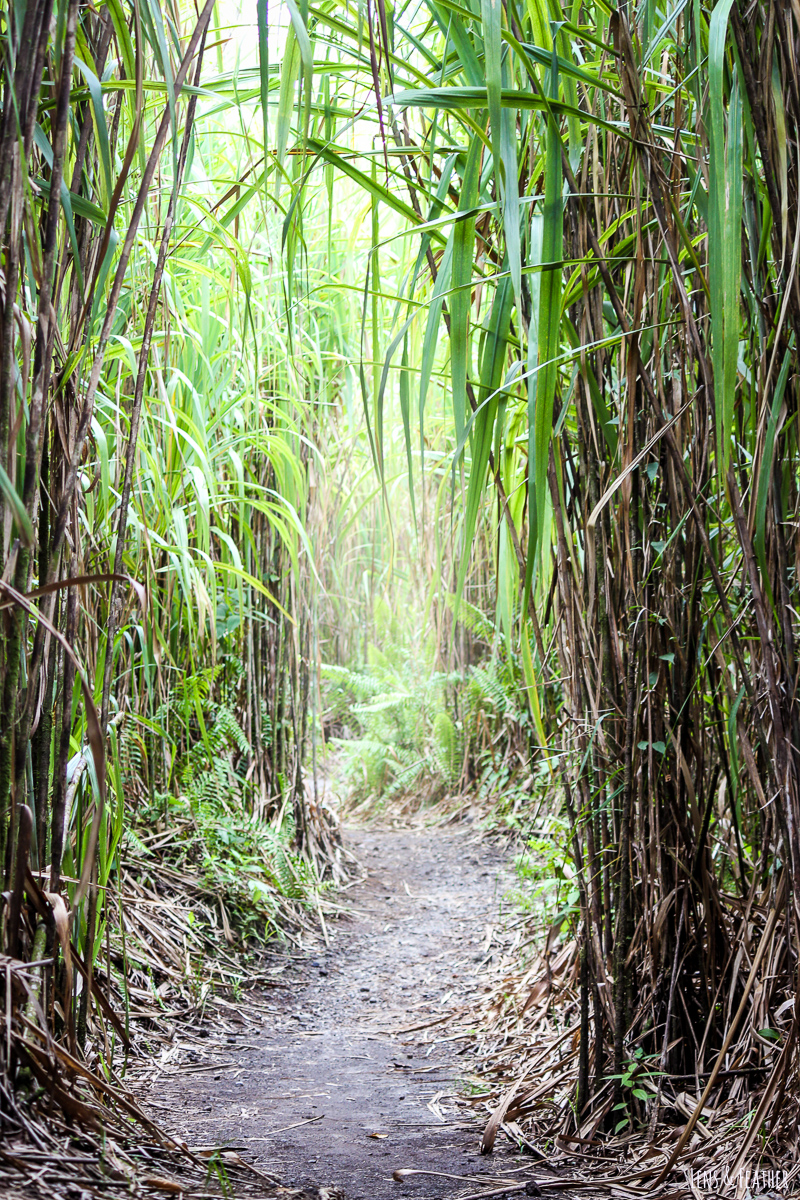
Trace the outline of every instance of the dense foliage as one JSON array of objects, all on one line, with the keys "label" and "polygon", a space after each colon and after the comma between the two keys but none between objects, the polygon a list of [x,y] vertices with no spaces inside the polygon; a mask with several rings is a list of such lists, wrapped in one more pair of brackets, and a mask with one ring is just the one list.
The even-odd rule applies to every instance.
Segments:
[{"label": "dense foliage", "polygon": [[[481,778],[518,752],[534,812],[559,809],[568,826],[580,951],[580,1046],[575,1125],[645,1118],[630,1079],[636,1055],[713,1087],[723,1066],[739,1072],[730,1089],[745,1098],[750,1078],[771,1080],[741,1152],[745,1155],[768,1115],[777,1134],[798,1022],[789,1015],[797,976],[798,903],[797,516],[798,160],[797,13],[767,0],[740,10],[734,0],[561,7],[556,0],[437,0],[256,5],[252,60],[231,62],[215,0],[189,21],[177,4],[31,0],[2,10],[0,434],[3,622],[1,634],[0,798],[10,953],[30,952],[56,911],[25,878],[28,845],[54,896],[63,880],[83,947],[96,945],[99,895],[120,840],[125,803],[206,808],[228,785],[248,815],[281,821],[290,805],[300,845],[307,817],[301,769],[307,751],[314,780],[339,677],[370,750],[366,789],[411,783],[419,764],[446,789]],[[480,761],[470,762],[470,688],[495,693]],[[388,605],[412,666],[375,649]],[[703,1109],[700,1102],[675,1148],[678,1157]]]},{"label": "dense foliage", "polygon": [[48,1017],[71,1028],[75,996],[78,1044],[92,1020],[92,974],[110,925],[122,932],[110,885],[127,850],[142,851],[144,833],[179,831],[172,864],[190,871],[258,936],[275,927],[277,897],[310,898],[317,887],[314,835],[307,827],[303,760],[307,738],[309,613],[304,597],[310,572],[306,529],[312,418],[283,330],[287,299],[272,276],[279,233],[272,211],[264,217],[264,161],[242,196],[240,186],[263,155],[263,129],[247,134],[235,56],[222,54],[228,36],[212,0],[199,13],[176,6],[31,2],[1,9],[3,109],[0,143],[3,314],[0,341],[0,508],[3,610],[0,626],[0,861],[7,898],[5,948],[14,959],[41,960],[54,942],[88,960],[89,982],[68,970],[67,991],[52,970],[37,981]]},{"label": "dense foliage", "polygon": [[[722,1066],[771,1071],[766,1107],[750,1130],[744,1155],[770,1106],[777,1131],[795,1027],[788,1015],[797,969],[798,786],[796,689],[798,444],[796,431],[797,295],[797,16],[767,0],[740,11],[736,3],[561,6],[541,0],[428,0],[417,5],[291,7],[283,79],[297,78],[293,170],[285,228],[287,252],[300,279],[304,222],[330,190],[359,188],[372,222],[360,335],[359,379],[373,458],[382,481],[399,469],[392,431],[402,424],[409,476],[423,469],[433,428],[437,470],[451,463],[448,550],[432,588],[462,596],[474,550],[494,564],[493,586],[483,605],[521,664],[545,777],[567,816],[578,888],[581,953],[581,1050],[576,1111],[626,1120],[641,1107],[625,1089],[631,1055],[651,1054],[662,1070],[705,1078],[708,1095]],[[702,1103],[687,1124],[675,1155],[691,1136]],[[732,1088],[746,1094],[746,1074]]]}]

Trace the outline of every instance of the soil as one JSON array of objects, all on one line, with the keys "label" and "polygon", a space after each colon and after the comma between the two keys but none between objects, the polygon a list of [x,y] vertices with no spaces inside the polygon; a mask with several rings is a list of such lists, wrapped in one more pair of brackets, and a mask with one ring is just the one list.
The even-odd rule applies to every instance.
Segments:
[{"label": "soil", "polygon": [[[165,1129],[192,1147],[226,1146],[289,1187],[341,1186],[348,1200],[420,1197],[426,1200],[476,1190],[478,1178],[521,1171],[518,1149],[500,1138],[491,1158],[480,1157],[478,1146],[487,1111],[466,1099],[475,1067],[470,1039],[452,1035],[449,1021],[481,987],[481,966],[490,955],[491,931],[514,876],[501,851],[469,827],[390,830],[372,827],[346,829],[344,841],[357,858],[362,876],[340,897],[350,912],[328,926],[329,944],[292,956],[280,978],[285,986],[249,994],[227,1010],[231,1018],[175,1035],[174,1043],[139,1088],[140,1099]],[[403,1167],[462,1176],[462,1181],[418,1175],[397,1183],[391,1175]]]}]

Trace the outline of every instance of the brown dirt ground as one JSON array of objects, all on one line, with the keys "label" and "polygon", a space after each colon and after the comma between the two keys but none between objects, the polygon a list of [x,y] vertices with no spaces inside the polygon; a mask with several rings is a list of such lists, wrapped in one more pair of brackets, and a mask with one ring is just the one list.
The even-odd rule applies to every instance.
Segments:
[{"label": "brown dirt ground", "polygon": [[502,1138],[490,1159],[479,1156],[478,1143],[487,1114],[462,1099],[473,1070],[470,1039],[449,1038],[449,1020],[480,988],[488,925],[496,924],[513,877],[501,851],[469,827],[390,830],[373,827],[347,829],[344,840],[361,865],[361,876],[341,897],[351,911],[329,928],[330,944],[293,957],[280,977],[286,987],[249,994],[227,1010],[229,1019],[175,1033],[174,1042],[137,1086],[140,1101],[166,1130],[192,1147],[224,1145],[291,1187],[340,1184],[349,1200],[371,1200],[445,1197],[476,1190],[466,1182],[421,1176],[400,1183],[391,1179],[394,1169],[411,1168],[475,1177],[519,1174],[529,1162]]}]

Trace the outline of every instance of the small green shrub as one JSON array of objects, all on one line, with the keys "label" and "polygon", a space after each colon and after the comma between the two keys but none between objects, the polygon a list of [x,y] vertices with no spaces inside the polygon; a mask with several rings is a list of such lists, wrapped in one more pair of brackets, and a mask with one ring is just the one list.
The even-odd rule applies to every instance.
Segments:
[{"label": "small green shrub", "polygon": [[516,857],[515,869],[519,885],[513,892],[514,901],[523,909],[540,915],[544,923],[552,925],[558,919],[568,924],[577,910],[579,896],[569,844],[569,831],[567,821],[549,814],[543,826],[537,833],[526,838],[524,850]]}]

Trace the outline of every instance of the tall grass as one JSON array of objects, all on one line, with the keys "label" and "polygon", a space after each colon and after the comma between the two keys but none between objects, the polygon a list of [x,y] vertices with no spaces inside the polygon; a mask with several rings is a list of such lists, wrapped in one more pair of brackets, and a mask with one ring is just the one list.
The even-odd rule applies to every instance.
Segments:
[{"label": "tall grass", "polygon": [[[247,802],[263,818],[291,803],[303,838],[303,752],[321,733],[316,673],[322,660],[364,661],[379,592],[433,616],[443,668],[456,638],[452,616],[473,601],[492,617],[529,705],[536,779],[547,780],[571,827],[582,960],[580,1065],[575,1124],[641,1117],[621,1081],[634,1051],[657,1054],[664,1070],[716,1077],[732,1045],[739,1063],[771,1071],[776,1128],[789,1056],[760,1034],[795,989],[798,928],[797,639],[797,124],[794,14],[765,0],[741,13],[733,3],[558,6],[558,0],[311,4],[255,8],[252,61],[230,58],[221,15],[163,4],[103,7],[35,0],[2,9],[0,435],[3,620],[0,645],[0,826],[11,954],[32,953],[27,858],[59,889],[65,844],[72,858],[66,888],[83,947],[95,945],[103,872],[117,847],[127,764],[154,794],[176,793],[175,759],[208,735],[202,703],[170,727],[172,699],[209,668],[241,718]],[[396,572],[404,554],[417,558],[408,588]],[[345,518],[336,493],[356,497]]]},{"label": "tall grass", "polygon": [[[0,868],[9,900],[5,947],[14,958],[42,958],[64,910],[77,950],[93,965],[106,925],[105,890],[132,824],[197,803],[199,826],[213,834],[209,796],[224,810],[224,793],[247,820],[284,822],[307,849],[304,769],[311,619],[304,597],[313,574],[305,525],[317,395],[296,350],[307,334],[292,320],[291,275],[280,267],[280,215],[263,194],[274,160],[265,165],[264,126],[252,117],[258,110],[258,68],[240,67],[214,0],[198,10],[169,2],[95,7],[73,0],[55,10],[48,0],[1,8],[3,109],[0,139],[0,225],[3,255],[0,378],[0,514],[3,609],[0,625]],[[303,318],[318,322],[318,340],[330,336],[326,315],[306,303]],[[42,1008],[52,1016],[56,975],[48,971]],[[82,990],[77,1033],[85,1033],[91,983]],[[279,85],[279,63],[267,73],[270,88]]]},{"label": "tall grass", "polygon": [[[542,759],[571,826],[584,962],[577,1125],[595,1109],[610,1124],[636,1116],[638,1100],[622,1093],[625,1063],[635,1050],[656,1054],[667,1071],[708,1075],[707,1095],[732,1044],[739,1063],[771,1069],[776,1128],[787,1066],[758,1033],[766,1014],[795,992],[800,858],[797,763],[797,388],[798,290],[796,16],[766,0],[742,12],[732,3],[622,6],[429,0],[392,7],[320,3],[292,11],[284,63],[300,59],[294,117],[277,108],[295,155],[285,224],[288,270],[305,269],[295,236],[306,210],[357,186],[370,213],[371,246],[364,274],[358,380],[378,478],[387,476],[387,425],[403,430],[410,473],[422,469],[433,404],[447,403],[459,601],[474,545],[488,530],[496,564],[496,613],[512,645],[530,666],[527,681]],[[701,1101],[679,1141],[680,1154],[703,1107]],[[755,933],[740,915],[760,913]]]}]

